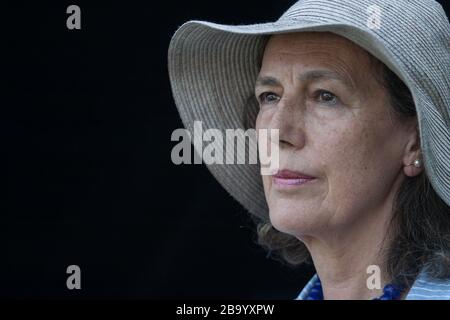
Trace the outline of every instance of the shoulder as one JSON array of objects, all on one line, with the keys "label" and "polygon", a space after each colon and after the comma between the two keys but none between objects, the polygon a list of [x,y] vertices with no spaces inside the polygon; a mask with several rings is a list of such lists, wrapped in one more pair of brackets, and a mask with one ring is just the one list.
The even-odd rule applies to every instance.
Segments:
[{"label": "shoulder", "polygon": [[450,300],[450,278],[443,280],[431,278],[422,273],[415,281],[409,292],[406,297],[406,300]]}]

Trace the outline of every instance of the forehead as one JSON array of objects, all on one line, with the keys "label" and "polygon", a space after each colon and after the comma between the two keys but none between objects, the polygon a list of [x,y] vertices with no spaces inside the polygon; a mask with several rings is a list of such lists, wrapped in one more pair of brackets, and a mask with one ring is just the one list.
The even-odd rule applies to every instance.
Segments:
[{"label": "forehead", "polygon": [[276,35],[271,36],[265,48],[262,65],[262,70],[296,65],[308,67],[323,66],[340,70],[354,75],[366,73],[372,65],[373,59],[371,55],[366,51],[346,38],[327,32],[306,32],[304,33],[292,33]]}]

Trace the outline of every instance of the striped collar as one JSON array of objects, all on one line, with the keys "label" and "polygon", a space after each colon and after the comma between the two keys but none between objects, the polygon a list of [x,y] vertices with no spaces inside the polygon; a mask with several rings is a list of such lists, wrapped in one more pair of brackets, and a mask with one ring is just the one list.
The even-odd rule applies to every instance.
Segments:
[{"label": "striped collar", "polygon": [[[450,300],[450,279],[442,280],[438,280],[428,277],[425,273],[421,273],[417,278],[413,284],[405,299],[406,300]],[[314,284],[318,277],[316,273],[302,290],[295,300],[306,300]]]},{"label": "striped collar", "polygon": [[450,279],[442,280],[433,279],[428,277],[423,271],[415,281],[412,287],[408,293],[405,300],[450,300]]}]

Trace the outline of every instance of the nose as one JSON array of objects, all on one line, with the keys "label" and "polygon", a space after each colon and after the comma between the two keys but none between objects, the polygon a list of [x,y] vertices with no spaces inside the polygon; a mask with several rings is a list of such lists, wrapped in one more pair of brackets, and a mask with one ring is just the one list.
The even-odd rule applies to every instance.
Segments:
[{"label": "nose", "polygon": [[301,149],[305,144],[305,137],[303,109],[301,105],[292,99],[286,98],[282,98],[278,103],[270,123],[270,129],[279,129],[279,148],[290,148]]}]

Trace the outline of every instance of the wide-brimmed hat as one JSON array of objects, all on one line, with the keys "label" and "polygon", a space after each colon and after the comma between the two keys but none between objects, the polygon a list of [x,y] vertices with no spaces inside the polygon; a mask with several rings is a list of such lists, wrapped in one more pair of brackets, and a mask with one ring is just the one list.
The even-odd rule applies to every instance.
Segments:
[{"label": "wide-brimmed hat", "polygon": [[[331,32],[346,38],[363,48],[381,61],[404,81],[412,93],[417,111],[422,153],[426,172],[435,191],[450,206],[450,24],[442,6],[434,0],[300,0],[287,10],[276,22],[248,25],[224,25],[202,21],[190,21],[182,25],[176,32],[171,41],[168,54],[168,66],[174,99],[184,125],[194,135],[194,121],[202,121],[204,130],[212,128],[220,130],[246,128],[247,117],[255,118],[259,107],[254,94],[255,81],[258,75],[265,44],[269,35],[296,32]],[[264,219],[268,219],[268,209],[264,194],[259,164],[209,164],[208,168],[221,185],[250,212]]]}]

